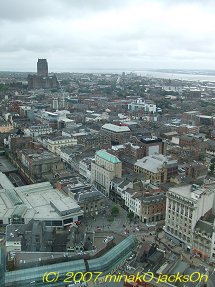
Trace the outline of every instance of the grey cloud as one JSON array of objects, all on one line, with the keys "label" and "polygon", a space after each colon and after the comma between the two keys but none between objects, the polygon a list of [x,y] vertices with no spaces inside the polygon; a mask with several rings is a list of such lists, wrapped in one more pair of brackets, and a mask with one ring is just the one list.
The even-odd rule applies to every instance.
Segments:
[{"label": "grey cloud", "polygon": [[22,22],[27,20],[30,21],[36,19],[51,17],[63,18],[63,19],[71,17],[82,17],[86,14],[93,12],[97,12],[109,9],[117,9],[129,2],[129,0],[110,0],[106,1],[100,0],[44,0],[40,1],[32,0],[18,0],[20,1],[12,0],[6,0],[1,3],[0,16],[0,21],[4,20],[7,21],[14,21],[12,22],[20,21]]},{"label": "grey cloud", "polygon": [[52,68],[68,70],[71,66],[94,67],[100,65],[117,67],[134,66],[155,65],[156,62],[159,67],[184,63],[188,68],[198,57],[200,65],[215,65],[214,55],[215,45],[214,35],[215,31],[215,21],[213,16],[215,4],[209,0],[205,0],[206,5],[202,5],[203,1],[149,0],[110,0],[106,1],[100,0],[45,0],[41,1],[23,0],[8,0],[1,3],[0,16],[0,70],[8,65],[8,70],[14,62],[14,67],[20,67],[20,63],[27,69],[35,69],[35,62],[38,57],[47,57]]}]

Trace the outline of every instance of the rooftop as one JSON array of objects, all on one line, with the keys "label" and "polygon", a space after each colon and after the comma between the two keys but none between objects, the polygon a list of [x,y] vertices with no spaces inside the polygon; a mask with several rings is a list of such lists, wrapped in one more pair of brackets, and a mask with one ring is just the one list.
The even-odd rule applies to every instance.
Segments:
[{"label": "rooftop", "polygon": [[13,163],[12,165],[9,160],[4,156],[0,156],[0,172],[9,172],[16,171],[17,169],[14,165],[13,167]]},{"label": "rooftop", "polygon": [[165,156],[161,154],[156,154],[154,155],[148,156],[143,158],[136,161],[135,165],[140,167],[153,173],[158,173],[160,169],[164,167],[166,163],[167,167],[169,167],[170,165],[174,166],[177,165],[177,161],[172,159],[171,157]]},{"label": "rooftop", "polygon": [[123,132],[130,132],[130,130],[128,126],[120,126],[112,124],[104,124],[102,127],[102,129],[108,130],[114,132],[120,132],[118,133]]},{"label": "rooftop", "polygon": [[207,188],[208,189],[199,186],[195,184],[191,184],[193,185],[187,185],[174,187],[169,189],[169,192],[173,193],[181,197],[183,197],[187,199],[191,200],[195,202],[200,198],[202,194],[207,192],[209,193],[214,191]]},{"label": "rooftop", "polygon": [[[62,216],[73,213],[81,212],[81,209],[74,199],[63,194],[58,190],[53,188],[49,182],[43,182],[19,187],[15,187],[8,189],[0,189],[0,219],[5,218],[10,218],[16,215],[23,214],[25,218],[33,218],[36,220],[62,220]],[[0,184],[3,185],[2,180],[5,180],[6,176],[0,178]]]},{"label": "rooftop", "polygon": [[96,152],[96,156],[98,156],[103,159],[112,163],[117,164],[115,163],[120,163],[121,161],[115,156],[107,152],[105,151],[107,150],[100,150]]},{"label": "rooftop", "polygon": [[210,237],[212,237],[213,231],[213,223],[207,222],[208,221],[199,220],[196,224],[195,228],[195,232],[197,232],[209,234]]},{"label": "rooftop", "polygon": [[1,172],[0,173],[0,189],[13,189],[14,187],[14,186],[11,182],[7,177],[6,175]]}]

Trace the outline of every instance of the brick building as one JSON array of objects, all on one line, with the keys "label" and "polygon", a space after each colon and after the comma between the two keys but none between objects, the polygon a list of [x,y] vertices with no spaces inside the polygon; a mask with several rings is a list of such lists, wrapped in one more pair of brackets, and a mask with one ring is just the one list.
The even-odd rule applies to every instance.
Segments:
[{"label": "brick building", "polygon": [[112,124],[104,124],[101,129],[102,133],[103,133],[110,136],[112,145],[116,145],[121,144],[127,142],[130,137],[131,132],[128,126],[120,126]]},{"label": "brick building", "polygon": [[138,173],[143,175],[145,179],[149,179],[153,182],[156,183],[169,182],[171,177],[174,177],[178,172],[178,165],[177,160],[172,159],[170,156],[165,156],[161,154],[156,154],[154,155],[145,157],[137,161],[134,166],[134,171]]}]

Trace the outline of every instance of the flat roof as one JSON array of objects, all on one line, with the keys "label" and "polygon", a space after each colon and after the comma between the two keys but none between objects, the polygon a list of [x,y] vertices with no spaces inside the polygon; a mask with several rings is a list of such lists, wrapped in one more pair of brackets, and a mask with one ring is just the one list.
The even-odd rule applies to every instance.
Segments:
[{"label": "flat roof", "polygon": [[169,191],[170,192],[172,192],[178,195],[186,198],[190,200],[197,201],[201,194],[207,191],[210,191],[210,189],[206,189],[199,186],[200,187],[198,187],[194,185],[185,185],[183,186],[179,186],[170,188]]},{"label": "flat roof", "polygon": [[78,211],[80,210],[80,206],[76,203],[77,202],[71,199],[73,198],[64,197],[66,198],[61,198],[61,200],[57,199],[51,200],[50,203],[61,213],[69,212],[74,211]]},{"label": "flat roof", "polygon": [[112,124],[105,124],[102,126],[102,130],[103,129],[115,132],[130,132],[130,130],[128,126],[120,126]]},{"label": "flat roof", "polygon": [[[77,214],[81,213],[82,211],[80,207],[73,198],[65,195],[58,190],[53,188],[49,182],[44,182],[23,186],[17,187],[13,187],[13,189],[0,189],[0,218],[10,218],[12,215],[22,211],[16,207],[21,204],[25,207],[25,211],[24,218],[30,220],[32,217],[36,220],[62,220],[64,215]],[[17,201],[17,197],[20,201],[20,203]],[[50,203],[53,202],[55,206]],[[0,182],[1,184],[1,177]]]},{"label": "flat roof", "polygon": [[11,182],[6,175],[1,172],[0,173],[0,189],[13,189],[14,187],[14,186]]},{"label": "flat roof", "polygon": [[0,156],[0,172],[8,172],[17,171],[17,168],[5,157],[7,156]]}]

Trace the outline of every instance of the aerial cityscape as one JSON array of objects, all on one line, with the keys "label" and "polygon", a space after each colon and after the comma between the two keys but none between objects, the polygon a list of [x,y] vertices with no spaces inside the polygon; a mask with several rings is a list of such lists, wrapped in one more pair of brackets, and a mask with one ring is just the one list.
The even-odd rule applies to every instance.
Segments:
[{"label": "aerial cityscape", "polygon": [[[10,0],[3,4],[0,13],[0,127],[0,287],[37,287],[41,286],[88,287],[215,287],[215,66],[213,33],[215,29],[214,16],[215,3],[209,0],[201,1],[133,0],[100,1],[46,0],[41,3],[21,1],[18,5]],[[203,21],[199,25],[199,16]]]}]

